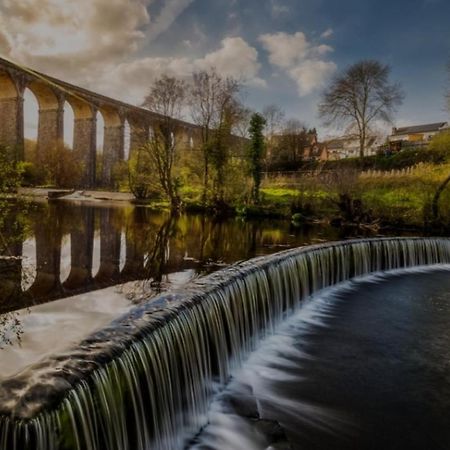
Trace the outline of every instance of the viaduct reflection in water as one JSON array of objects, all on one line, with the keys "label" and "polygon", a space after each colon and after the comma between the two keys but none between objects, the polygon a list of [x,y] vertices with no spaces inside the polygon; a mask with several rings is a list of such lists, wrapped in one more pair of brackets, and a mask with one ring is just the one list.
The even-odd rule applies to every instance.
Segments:
[{"label": "viaduct reflection in water", "polygon": [[[200,216],[183,216],[176,218],[144,208],[123,208],[79,206],[60,203],[35,205],[33,211],[23,220],[18,220],[17,215],[12,214],[3,221],[3,234],[2,254],[9,257],[0,261],[0,315],[50,301],[132,281],[145,280],[150,286],[157,287],[167,274],[191,270],[191,276],[214,269],[218,265],[227,264],[263,253],[269,253],[280,249],[276,244],[297,245],[310,241],[312,231],[304,235],[302,231],[292,234],[288,224],[260,223],[243,223],[238,221],[216,222]],[[338,237],[327,235],[325,239]]]}]

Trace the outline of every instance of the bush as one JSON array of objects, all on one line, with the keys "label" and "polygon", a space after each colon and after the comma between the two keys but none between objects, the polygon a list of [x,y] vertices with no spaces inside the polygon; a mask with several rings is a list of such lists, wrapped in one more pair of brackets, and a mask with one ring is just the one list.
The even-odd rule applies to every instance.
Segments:
[{"label": "bush", "polygon": [[78,187],[81,183],[83,175],[84,167],[79,154],[64,145],[56,145],[51,148],[46,148],[37,153],[37,147],[35,142],[27,141],[25,147],[25,156],[26,162],[24,168],[24,182],[28,185],[47,185],[65,188],[71,188]]},{"label": "bush", "polygon": [[34,186],[39,184],[42,180],[41,174],[40,174],[38,169],[37,168],[34,163],[28,162],[25,162],[21,163],[23,168],[22,183],[23,186]]},{"label": "bush", "polygon": [[128,182],[130,190],[137,200],[146,200],[161,197],[161,192],[158,183],[151,157],[147,148],[144,146],[133,152],[128,162]]},{"label": "bush", "polygon": [[4,146],[0,146],[0,192],[4,193],[8,193],[15,192],[21,183],[23,170],[24,170],[23,163],[17,162],[16,157],[16,153],[10,148]]},{"label": "bush", "polygon": [[311,170],[314,171],[319,169],[332,171],[351,170],[365,171],[370,170],[379,170],[384,171],[399,170],[411,167],[421,163],[443,164],[450,159],[450,131],[436,135],[427,148],[410,147],[396,153],[388,154],[381,154],[359,158],[349,158],[331,161],[322,162],[318,161],[301,161],[290,164],[271,165],[270,172],[284,171],[288,172],[293,171]]},{"label": "bush", "polygon": [[447,155],[450,153],[450,131],[445,131],[447,132],[442,132],[435,135],[431,142],[430,141],[429,147],[433,152],[440,153]]},{"label": "bush", "polygon": [[[450,144],[446,145],[439,141],[439,145],[431,142],[429,148],[412,148],[403,150],[399,152],[388,155],[376,155],[363,158],[351,158],[334,161],[327,161],[322,167],[328,170],[353,169],[362,171],[373,170],[389,171],[394,170],[399,170],[414,166],[420,163],[424,163],[441,164],[446,162],[450,157]],[[319,167],[318,163],[315,168]]]}]

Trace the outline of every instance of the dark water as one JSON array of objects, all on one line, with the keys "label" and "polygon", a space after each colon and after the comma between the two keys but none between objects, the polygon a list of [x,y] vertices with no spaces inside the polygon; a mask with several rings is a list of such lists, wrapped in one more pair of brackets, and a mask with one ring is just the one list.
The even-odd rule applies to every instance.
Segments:
[{"label": "dark water", "polygon": [[233,437],[240,435],[241,442],[247,442],[248,450],[265,449],[275,438],[261,435],[261,424],[252,415],[279,423],[282,427],[279,448],[308,449],[409,449],[450,449],[450,269],[379,276],[356,282],[322,295],[291,320],[289,326],[263,344],[219,400],[212,405],[210,424],[200,436],[195,449],[240,449]]},{"label": "dark water", "polygon": [[237,261],[275,252],[286,248],[346,237],[355,234],[332,228],[320,227],[295,228],[287,221],[260,220],[246,221],[235,219],[216,221],[211,218],[193,215],[184,215],[175,218],[160,212],[155,212],[147,208],[92,206],[75,205],[61,202],[50,204],[34,204],[18,207],[10,206],[1,225],[1,255],[17,258],[0,260],[0,314],[38,304],[135,280],[147,280],[147,293],[157,292],[171,284],[170,274],[178,274],[181,281],[212,271]]}]

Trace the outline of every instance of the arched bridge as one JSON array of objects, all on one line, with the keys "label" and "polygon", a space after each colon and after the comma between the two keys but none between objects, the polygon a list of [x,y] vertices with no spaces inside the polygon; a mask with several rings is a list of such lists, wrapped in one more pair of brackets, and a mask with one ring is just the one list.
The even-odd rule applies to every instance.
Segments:
[{"label": "arched bridge", "polygon": [[[18,65],[0,57],[0,144],[16,149],[20,160],[24,156],[24,92],[28,88],[38,100],[39,112],[37,142],[37,156],[42,155],[44,149],[58,148],[63,144],[64,130],[64,105],[67,101],[74,111],[74,126],[73,149],[83,163],[84,173],[81,187],[112,186],[112,169],[117,162],[125,158],[125,122],[128,122],[130,129],[130,151],[138,147],[149,138],[151,132],[165,117],[151,111],[110,98]],[[186,147],[194,145],[200,134],[200,127],[184,121],[178,120],[178,142]],[[102,171],[100,180],[96,180],[97,120],[97,113],[102,115],[105,126],[104,131]]]}]

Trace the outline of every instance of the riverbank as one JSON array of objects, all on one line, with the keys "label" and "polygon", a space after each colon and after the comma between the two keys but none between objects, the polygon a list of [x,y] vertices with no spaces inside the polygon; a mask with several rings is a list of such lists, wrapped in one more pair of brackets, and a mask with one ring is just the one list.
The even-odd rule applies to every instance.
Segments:
[{"label": "riverbank", "polygon": [[[322,223],[343,226],[369,227],[375,230],[423,230],[430,229],[431,206],[435,192],[450,172],[450,162],[436,164],[422,163],[406,169],[390,171],[358,171],[342,169],[342,172],[323,173],[307,176],[297,173],[290,175],[273,175],[264,179],[261,188],[260,202],[256,205],[249,202],[244,193],[230,197],[225,204],[204,206],[202,202],[202,191],[200,186],[184,185],[180,190],[182,209],[188,212],[205,214],[217,217],[241,217],[245,220],[253,218],[267,218],[286,219],[297,225],[313,223]],[[121,192],[86,190],[66,190],[35,188],[21,188],[18,192],[19,197],[36,200],[49,199],[63,201],[138,205],[157,210],[170,210],[169,202],[160,199],[138,202],[130,192]],[[442,231],[449,228],[445,225],[450,223],[450,192],[444,189],[439,202],[439,215]]]}]

